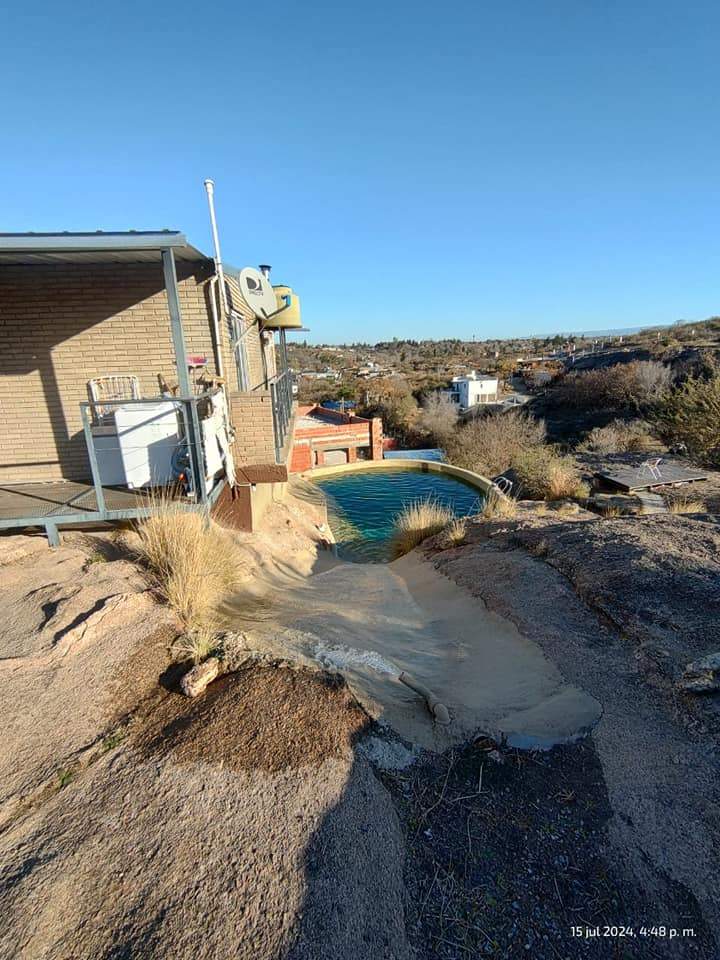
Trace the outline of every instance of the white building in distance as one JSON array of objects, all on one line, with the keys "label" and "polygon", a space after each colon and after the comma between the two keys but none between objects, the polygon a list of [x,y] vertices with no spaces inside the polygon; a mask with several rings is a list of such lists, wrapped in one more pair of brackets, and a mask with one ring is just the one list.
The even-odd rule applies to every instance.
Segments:
[{"label": "white building in distance", "polygon": [[449,391],[442,391],[452,402],[457,403],[462,411],[478,405],[499,402],[499,382],[497,378],[491,378],[479,375],[473,370],[468,375],[453,377]]}]

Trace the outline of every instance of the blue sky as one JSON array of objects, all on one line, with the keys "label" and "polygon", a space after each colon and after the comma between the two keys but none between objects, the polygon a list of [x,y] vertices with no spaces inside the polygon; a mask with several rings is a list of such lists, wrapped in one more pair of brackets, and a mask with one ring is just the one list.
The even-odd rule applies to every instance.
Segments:
[{"label": "blue sky", "polygon": [[293,284],[302,299],[309,340],[320,342],[454,336],[483,338],[560,330],[602,329],[703,318],[720,311],[718,215],[720,159],[717,52],[720,41],[720,8],[716,3],[612,0],[525,0],[425,3],[420,0],[254,4],[144,3],[100,4],[81,1],[63,5],[39,2],[5,13],[0,43],[2,89],[0,230],[180,228],[201,248],[211,250],[202,180],[214,177],[224,259],[236,265],[272,263],[274,280]]}]

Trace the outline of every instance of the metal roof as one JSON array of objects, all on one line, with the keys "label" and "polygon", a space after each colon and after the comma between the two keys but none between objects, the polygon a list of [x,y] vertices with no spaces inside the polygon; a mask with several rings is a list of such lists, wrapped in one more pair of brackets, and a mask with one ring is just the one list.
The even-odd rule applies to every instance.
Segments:
[{"label": "metal roof", "polygon": [[100,262],[121,263],[153,262],[158,261],[163,250],[173,250],[176,260],[195,262],[209,260],[204,254],[189,244],[184,234],[178,231],[164,230],[160,231],[25,233],[0,233],[0,264],[96,263]]}]

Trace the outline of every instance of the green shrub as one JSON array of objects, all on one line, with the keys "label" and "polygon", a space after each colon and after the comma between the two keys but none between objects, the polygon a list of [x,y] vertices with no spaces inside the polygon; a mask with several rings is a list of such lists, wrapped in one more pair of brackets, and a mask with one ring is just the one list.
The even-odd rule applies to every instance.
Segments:
[{"label": "green shrub", "polygon": [[714,466],[720,466],[720,376],[707,380],[692,378],[657,403],[652,413],[653,419],[663,439],[670,443],[683,443],[692,458]]}]

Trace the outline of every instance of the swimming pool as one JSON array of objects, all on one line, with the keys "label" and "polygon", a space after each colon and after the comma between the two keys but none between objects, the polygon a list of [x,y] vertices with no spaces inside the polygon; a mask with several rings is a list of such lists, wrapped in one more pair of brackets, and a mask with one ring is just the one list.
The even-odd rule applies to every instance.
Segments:
[{"label": "swimming pool", "polygon": [[416,501],[431,498],[449,507],[456,516],[465,516],[478,512],[483,502],[483,493],[478,488],[441,472],[427,472],[399,467],[386,467],[369,471],[345,472],[312,480],[325,494],[328,507],[328,520],[338,545],[338,556],[349,561],[382,563],[391,561],[390,541],[395,517],[407,505]]}]

